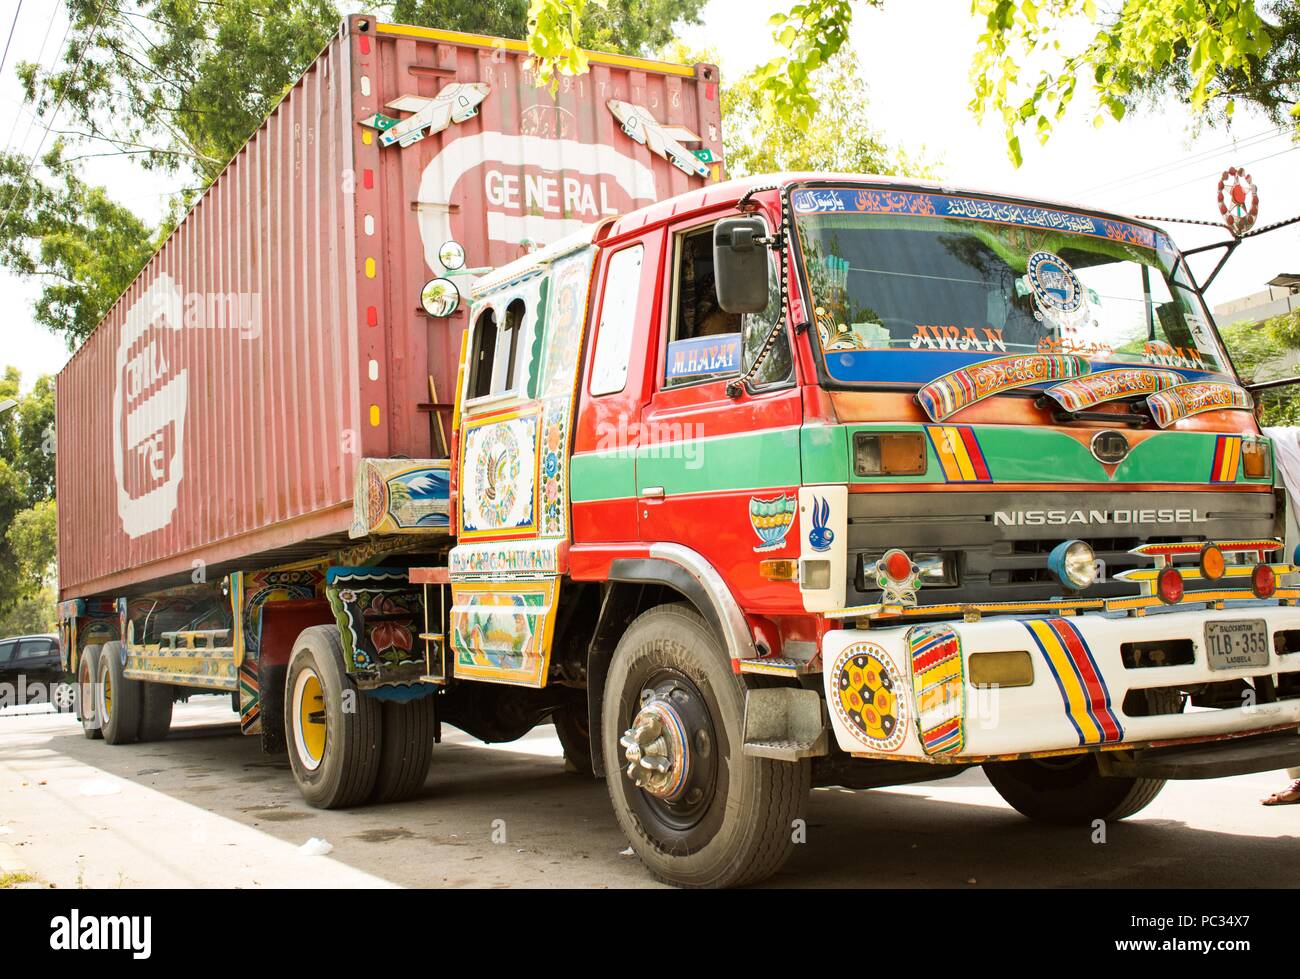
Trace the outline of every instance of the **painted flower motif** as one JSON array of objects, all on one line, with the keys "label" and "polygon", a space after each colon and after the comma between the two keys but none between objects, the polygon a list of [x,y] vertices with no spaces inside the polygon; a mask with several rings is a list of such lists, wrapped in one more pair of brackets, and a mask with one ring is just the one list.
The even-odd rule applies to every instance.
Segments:
[{"label": "painted flower motif", "polygon": [[562,438],[561,426],[556,423],[552,423],[547,427],[546,438],[546,448],[549,453],[554,453],[558,452]]},{"label": "painted flower motif", "polygon": [[557,474],[559,467],[559,462],[557,454],[551,453],[546,456],[544,463],[544,468],[545,474],[549,477],[553,477]]},{"label": "painted flower motif", "polygon": [[559,495],[559,485],[558,480],[552,478],[547,480],[545,487],[545,495],[547,504],[553,504],[557,502]]},{"label": "painted flower motif", "polygon": [[[402,622],[378,622],[370,631],[370,636],[373,647],[380,654],[387,650],[394,649],[409,651],[413,643],[412,631]],[[380,594],[372,599],[370,610],[371,614],[386,615],[408,615],[408,611],[387,596]]]},{"label": "painted flower motif", "polygon": [[357,597],[355,591],[348,589],[339,591],[339,599],[346,603],[350,603],[355,602]]}]

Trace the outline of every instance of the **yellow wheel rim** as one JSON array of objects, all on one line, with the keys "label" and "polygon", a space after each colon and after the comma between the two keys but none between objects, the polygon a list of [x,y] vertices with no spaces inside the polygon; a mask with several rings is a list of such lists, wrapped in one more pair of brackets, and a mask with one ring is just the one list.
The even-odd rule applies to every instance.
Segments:
[{"label": "yellow wheel rim", "polygon": [[111,716],[112,702],[112,694],[111,677],[109,671],[105,670],[101,684],[102,692],[102,712],[101,723],[105,721]]},{"label": "yellow wheel rim", "polygon": [[320,764],[325,754],[328,732],[324,691],[318,675],[309,668],[299,674],[295,683],[293,705],[293,718],[295,741],[300,761],[309,770],[315,770]]}]

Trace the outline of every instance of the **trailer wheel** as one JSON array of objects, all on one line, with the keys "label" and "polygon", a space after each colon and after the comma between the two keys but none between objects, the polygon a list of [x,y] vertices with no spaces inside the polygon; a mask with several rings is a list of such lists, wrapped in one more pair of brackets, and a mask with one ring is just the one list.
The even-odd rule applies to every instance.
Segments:
[{"label": "trailer wheel", "polygon": [[169,732],[172,722],[174,699],[174,689],[172,685],[162,683],[142,682],[141,705],[138,739],[141,742],[152,742],[165,739]]},{"label": "trailer wheel", "polygon": [[307,628],[298,636],[290,662],[285,689],[286,740],[295,781],[308,805],[323,809],[343,808],[363,803],[373,791],[379,767],[381,718],[378,703],[360,693],[345,672],[341,642],[335,625],[320,625]]},{"label": "trailer wheel", "polygon": [[104,740],[113,745],[131,744],[137,740],[141,714],[142,682],[124,677],[124,645],[117,640],[103,645],[100,651],[97,673],[99,684],[98,696],[96,704]]},{"label": "trailer wheel", "polygon": [[84,737],[91,740],[102,739],[103,735],[98,719],[97,706],[97,676],[100,645],[88,645],[82,651],[77,670],[77,693],[76,702],[78,719],[81,723]]},{"label": "trailer wheel", "polygon": [[588,706],[584,703],[569,705],[556,710],[552,717],[557,736],[563,747],[566,766],[569,771],[587,778],[593,778],[594,774],[589,726]]},{"label": "trailer wheel", "polygon": [[409,800],[423,787],[431,764],[434,733],[434,696],[426,696],[407,702],[382,701],[377,704],[381,709],[381,743],[378,769],[372,799],[376,803],[388,803]]},{"label": "trailer wheel", "polygon": [[700,615],[689,606],[671,605],[650,609],[635,620],[619,642],[612,659],[604,693],[601,737],[608,787],[617,820],[639,857],[655,877],[678,886],[703,887],[737,886],[761,881],[780,868],[793,846],[793,824],[807,800],[811,765],[744,756],[741,743],[745,696],[744,682],[731,671],[729,656]]},{"label": "trailer wheel", "polygon": [[[984,771],[990,782],[1004,800],[1024,816],[1042,822],[1060,825],[1086,825],[1097,819],[1116,821],[1134,815],[1150,804],[1165,786],[1165,779],[1109,777],[1100,775],[1096,753],[1049,758],[984,764]],[[1180,694],[1169,690],[1147,690],[1145,716],[1180,713],[1184,705]]]}]

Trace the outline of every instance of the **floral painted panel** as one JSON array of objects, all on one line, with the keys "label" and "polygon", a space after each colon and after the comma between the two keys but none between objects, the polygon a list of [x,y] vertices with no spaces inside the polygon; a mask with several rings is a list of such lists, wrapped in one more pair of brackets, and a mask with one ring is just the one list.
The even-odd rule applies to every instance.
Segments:
[{"label": "floral painted panel", "polygon": [[558,587],[556,578],[542,580],[499,582],[462,582],[453,584],[453,603],[450,626],[456,678],[517,684],[532,687],[544,686],[547,678]]}]

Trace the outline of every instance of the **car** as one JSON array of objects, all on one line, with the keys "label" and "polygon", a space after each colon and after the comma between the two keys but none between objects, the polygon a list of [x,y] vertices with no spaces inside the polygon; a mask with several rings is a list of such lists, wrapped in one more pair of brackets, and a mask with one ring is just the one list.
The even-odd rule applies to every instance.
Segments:
[{"label": "car", "polygon": [[18,704],[20,695],[25,702],[49,699],[59,712],[69,708],[71,688],[65,681],[61,658],[60,640],[54,633],[0,638],[0,684],[5,684],[7,696],[3,698],[9,705]]}]

